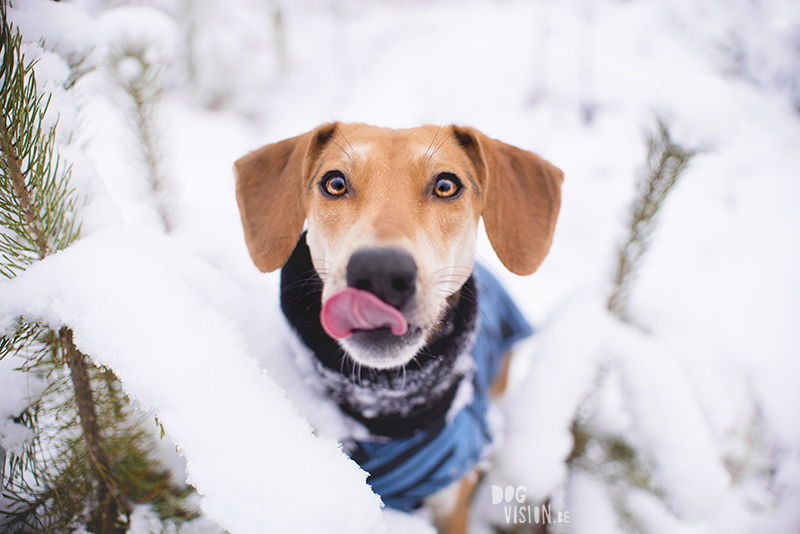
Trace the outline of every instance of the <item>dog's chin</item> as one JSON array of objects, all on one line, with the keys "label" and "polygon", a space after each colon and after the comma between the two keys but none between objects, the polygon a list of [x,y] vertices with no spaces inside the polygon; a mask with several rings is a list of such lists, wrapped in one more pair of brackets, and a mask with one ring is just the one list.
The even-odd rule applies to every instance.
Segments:
[{"label": "dog's chin", "polygon": [[388,328],[381,328],[373,330],[355,330],[348,338],[339,340],[339,343],[348,355],[357,363],[363,366],[378,369],[388,369],[403,366],[412,360],[426,342],[426,337],[423,328],[409,326],[408,332],[401,336],[394,336]]}]

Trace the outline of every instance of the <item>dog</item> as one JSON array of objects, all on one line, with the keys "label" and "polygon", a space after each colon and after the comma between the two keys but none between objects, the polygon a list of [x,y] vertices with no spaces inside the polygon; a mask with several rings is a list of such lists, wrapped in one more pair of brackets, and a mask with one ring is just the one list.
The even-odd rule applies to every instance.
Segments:
[{"label": "dog", "polygon": [[563,172],[540,156],[488,137],[474,128],[455,126],[396,130],[360,124],[328,123],[304,134],[254,150],[235,162],[236,194],[248,251],[256,267],[265,273],[281,268],[281,309],[298,336],[314,355],[315,366],[328,392],[345,414],[367,427],[370,438],[343,444],[347,453],[369,473],[368,482],[388,506],[409,512],[426,502],[432,509],[439,532],[466,532],[469,501],[480,476],[480,464],[493,438],[486,414],[490,398],[504,390],[511,345],[533,332],[500,284],[474,260],[479,221],[483,217],[486,235],[502,264],[515,275],[532,275],[549,252],[559,211]]}]

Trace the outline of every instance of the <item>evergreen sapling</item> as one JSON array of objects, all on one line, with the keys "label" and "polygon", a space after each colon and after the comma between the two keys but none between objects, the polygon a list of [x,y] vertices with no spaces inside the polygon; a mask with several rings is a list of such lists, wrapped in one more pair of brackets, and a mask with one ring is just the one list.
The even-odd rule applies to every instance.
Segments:
[{"label": "evergreen sapling", "polygon": [[[31,398],[28,406],[13,421],[29,428],[33,438],[22,445],[21,451],[0,449],[2,493],[0,500],[0,530],[11,533],[62,533],[85,527],[96,534],[125,533],[133,504],[149,503],[162,518],[178,522],[193,517],[182,505],[188,490],[172,487],[169,473],[153,459],[154,440],[141,426],[143,415],[135,413],[112,371],[96,367],[75,345],[71,328],[64,326],[55,331],[50,326],[18,320],[16,332],[0,337],[0,358],[18,358],[18,371],[41,377],[45,385],[43,392]],[[6,21],[6,4],[2,1],[0,33],[0,104],[2,108],[0,135],[0,275],[12,279],[32,264],[76,242],[80,233],[79,198],[70,185],[71,168],[60,160],[55,146],[56,125],[44,127],[49,98],[38,94],[33,66],[21,53],[22,36]],[[86,71],[81,62],[76,61],[70,86]]]}]

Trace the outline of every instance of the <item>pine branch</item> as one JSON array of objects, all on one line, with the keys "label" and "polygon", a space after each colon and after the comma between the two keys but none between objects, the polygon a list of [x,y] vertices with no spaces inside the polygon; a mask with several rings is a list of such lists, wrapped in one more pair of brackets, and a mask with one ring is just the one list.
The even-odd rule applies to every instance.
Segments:
[{"label": "pine branch", "polygon": [[193,490],[189,487],[179,488],[172,486],[169,472],[160,467],[153,455],[153,437],[141,427],[146,416],[136,414],[122,390],[118,379],[110,370],[96,368],[72,343],[67,328],[55,333],[46,328],[39,336],[17,346],[25,365],[22,371],[42,375],[48,387],[16,421],[36,430],[34,440],[26,446],[25,454],[9,456],[2,495],[12,504],[0,513],[0,532],[15,528],[45,534],[57,534],[74,530],[77,525],[86,525],[89,530],[98,534],[122,532],[127,527],[125,519],[131,503],[149,503],[162,519],[176,524],[195,518],[197,513],[185,508],[185,499]]},{"label": "pine branch", "polygon": [[[161,516],[177,523],[194,515],[182,507],[187,491],[171,488],[169,472],[159,468],[152,454],[151,437],[142,431],[114,374],[97,368],[75,346],[68,326],[56,331],[42,325],[19,321],[15,334],[0,337],[0,359],[11,356],[21,360],[19,371],[38,375],[47,386],[14,421],[32,430],[34,439],[22,445],[22,451],[2,451],[2,494],[0,516],[0,531],[46,534],[58,534],[86,527],[97,534],[118,534],[125,531],[132,503],[151,503]],[[0,273],[11,279],[34,262],[69,246],[80,234],[74,191],[69,186],[70,168],[62,164],[55,149],[55,127],[43,127],[49,99],[38,96],[32,63],[26,63],[20,51],[21,37],[7,22],[5,0],[0,0],[2,51],[0,70],[0,227]]]},{"label": "pine branch", "polygon": [[79,53],[73,52],[66,57],[70,73],[63,85],[65,90],[69,90],[84,76],[96,68],[93,64],[88,63],[90,52]]},{"label": "pine branch", "polygon": [[6,165],[8,172],[8,179],[14,194],[19,204],[27,225],[32,228],[36,236],[35,242],[37,246],[40,259],[47,255],[47,247],[43,236],[40,222],[33,211],[33,207],[31,201],[26,185],[25,180],[15,148],[11,142],[11,137],[10,133],[6,127],[4,120],[0,124],[0,150],[5,157]]},{"label": "pine branch", "polygon": [[111,479],[112,467],[102,445],[104,440],[97,418],[96,407],[85,357],[74,345],[72,331],[64,326],[59,333],[63,351],[66,355],[73,387],[75,392],[75,401],[82,431],[82,436],[89,454],[90,465],[95,479],[98,484],[96,499],[99,505],[90,524],[97,532],[105,534],[121,534],[127,530],[120,524],[118,519],[121,515],[128,516],[132,510],[124,497],[118,493],[116,486]]},{"label": "pine branch", "polygon": [[672,141],[667,126],[662,120],[658,118],[658,131],[647,136],[648,152],[646,165],[641,173],[637,182],[637,195],[632,205],[627,240],[618,250],[618,260],[613,289],[607,304],[609,310],[621,319],[627,319],[626,310],[628,296],[636,275],[637,268],[648,249],[652,235],[657,225],[659,209],[686,169],[692,158],[702,151],[686,149]]},{"label": "pine branch", "polygon": [[26,62],[21,52],[21,36],[17,30],[13,32],[6,20],[5,5],[3,1],[0,34],[2,61],[0,68],[0,103],[4,112],[0,123],[0,256],[0,274],[11,278],[34,261],[66,247],[78,237],[80,225],[75,216],[76,198],[69,186],[70,168],[62,165],[55,151],[55,126],[46,129],[44,122],[50,100],[37,94],[33,62]]},{"label": "pine branch", "polygon": [[147,50],[143,45],[128,44],[111,52],[110,63],[112,77],[128,97],[128,116],[139,148],[138,152],[145,172],[147,185],[154,208],[166,232],[170,232],[175,228],[172,185],[164,168],[159,111],[164,91],[163,82],[163,66],[149,60]]},{"label": "pine branch", "polygon": [[620,371],[613,366],[603,365],[598,371],[594,385],[579,406],[572,423],[573,449],[566,461],[570,471],[578,471],[588,474],[601,483],[617,515],[617,522],[624,532],[638,532],[638,527],[628,508],[627,499],[631,489],[638,488],[662,499],[663,493],[653,475],[653,467],[649,459],[626,440],[626,436],[599,432],[596,425],[597,409],[605,392]]},{"label": "pine branch", "polygon": [[[638,176],[635,198],[631,206],[627,240],[620,245],[613,288],[607,304],[608,309],[620,320],[627,320],[626,305],[639,267],[651,243],[658,221],[658,213],[669,193],[678,182],[693,157],[701,151],[685,149],[674,142],[665,123],[659,119],[656,132],[647,135],[648,152],[646,164]],[[622,436],[604,435],[593,428],[592,419],[600,397],[614,375],[618,373],[613,367],[603,366],[589,395],[581,403],[573,421],[572,430],[574,447],[567,461],[569,468],[587,473],[602,482],[616,512],[619,523],[625,531],[635,531],[638,527],[628,508],[627,497],[632,488],[642,489],[660,498],[664,498],[652,475],[652,468],[646,456],[624,440]]]}]

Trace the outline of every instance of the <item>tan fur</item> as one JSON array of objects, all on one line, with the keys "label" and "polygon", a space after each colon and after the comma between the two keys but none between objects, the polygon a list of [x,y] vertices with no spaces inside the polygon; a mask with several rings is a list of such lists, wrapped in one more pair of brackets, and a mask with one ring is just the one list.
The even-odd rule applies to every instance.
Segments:
[{"label": "tan fur", "polygon": [[537,269],[547,254],[551,244],[560,207],[560,187],[563,180],[563,172],[552,164],[532,153],[490,138],[473,128],[456,128],[456,133],[478,170],[482,186],[485,205],[483,215],[487,235],[500,260],[512,272],[519,275],[530,275]]},{"label": "tan fur", "polygon": [[467,534],[469,522],[469,505],[480,478],[480,470],[476,468],[465,475],[462,479],[428,499],[427,503],[433,512],[434,518],[434,524],[438,532],[444,534]]},{"label": "tan fur", "polygon": [[291,254],[303,229],[303,224],[306,217],[306,198],[302,186],[302,177],[307,175],[319,149],[332,130],[332,125],[323,125],[312,132],[263,147],[235,161],[236,194],[248,249],[255,265],[263,272],[270,272],[282,267]]},{"label": "tan fur", "polygon": [[[437,167],[470,171],[480,186],[470,207],[475,217],[482,215],[490,241],[501,261],[514,273],[524,275],[535,271],[549,250],[560,206],[560,188],[564,175],[558,168],[534,154],[490,138],[475,129],[462,127],[439,128],[428,126],[407,130],[393,130],[358,124],[328,124],[306,134],[263,147],[236,161],[237,194],[248,247],[256,265],[265,272],[280,268],[288,257],[311,209],[310,201],[319,200],[317,192],[307,184],[312,172],[318,175],[339,163],[353,171],[354,186],[376,181],[384,195],[364,191],[354,206],[344,209],[318,202],[312,207],[323,216],[334,217],[346,226],[348,222],[365,217],[376,222],[374,234],[379,241],[392,241],[401,236],[412,239],[418,229],[457,231],[448,220],[463,215],[466,210],[437,209],[432,217],[411,193],[417,192]],[[454,240],[440,234],[434,245],[448,247]],[[331,237],[336,238],[344,228],[331,224]],[[355,159],[348,156],[355,146],[362,150]],[[432,161],[421,161],[421,154],[434,153]],[[362,209],[369,202],[369,210]]]},{"label": "tan fur", "polygon": [[[235,162],[236,190],[247,247],[255,265],[264,272],[280,268],[288,259],[307,221],[307,240],[314,266],[323,281],[322,302],[346,287],[346,270],[350,256],[358,250],[371,247],[401,248],[412,255],[417,267],[416,291],[411,301],[401,310],[408,322],[426,333],[416,344],[378,362],[372,355],[361,353],[345,339],[339,341],[353,359],[368,367],[405,365],[438,329],[448,303],[472,273],[479,218],[483,217],[490,242],[501,261],[511,271],[522,276],[536,271],[550,248],[560,205],[561,171],[537,155],[490,138],[473,128],[424,126],[403,131],[358,124],[332,123],[321,126],[311,132],[260,148]],[[441,531],[466,532],[468,503],[478,478],[470,475],[455,486],[451,509],[436,519]],[[434,196],[432,186],[440,173],[454,173],[465,186],[460,195],[449,200]],[[347,178],[347,194],[334,198],[324,195],[319,184],[328,171],[339,171]],[[493,393],[505,388],[506,365]]]},{"label": "tan fur", "polygon": [[513,353],[509,351],[503,355],[502,362],[497,374],[491,384],[489,392],[492,399],[498,399],[505,393],[508,387],[510,369]]},{"label": "tan fur", "polygon": [[[446,534],[464,534],[468,531],[470,503],[478,483],[482,476],[481,469],[475,468],[456,483],[432,496],[425,502],[434,512],[434,523],[439,533]],[[510,350],[503,357],[503,361],[496,377],[490,385],[490,395],[492,399],[497,399],[505,394],[508,384],[510,365],[513,354]]]}]

